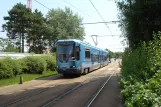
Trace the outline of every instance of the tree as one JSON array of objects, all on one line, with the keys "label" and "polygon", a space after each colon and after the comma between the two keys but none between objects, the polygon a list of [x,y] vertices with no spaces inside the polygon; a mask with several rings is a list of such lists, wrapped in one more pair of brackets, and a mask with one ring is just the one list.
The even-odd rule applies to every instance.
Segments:
[{"label": "tree", "polygon": [[113,51],[112,53],[112,51],[108,49],[104,49],[109,52],[110,57],[113,57],[114,53]]},{"label": "tree", "polygon": [[78,17],[78,14],[74,14],[69,8],[65,8],[65,10],[63,10],[59,8],[57,9],[52,9],[52,10],[48,12],[47,17],[47,23],[48,27],[50,30],[50,37],[48,34],[49,42],[49,46],[53,46],[52,47],[55,45],[55,41],[59,39],[78,39],[83,40],[85,35],[84,29],[81,25],[82,21],[82,17],[81,19],[79,15]]},{"label": "tree", "polygon": [[[4,19],[6,22],[3,26],[2,24],[3,28],[7,31],[7,35],[11,40],[15,40],[18,42],[15,44],[19,45],[19,47],[22,53],[23,51],[24,53],[24,41],[26,37],[29,27],[30,29],[31,23],[32,13],[30,9],[29,9],[25,7],[27,6],[20,3],[16,3],[18,4],[14,5],[12,9],[8,11],[8,16],[5,16]],[[22,43],[22,47],[21,45]]]},{"label": "tree", "polygon": [[13,43],[9,40],[8,39],[0,38],[0,47],[2,48],[1,51],[6,52],[18,52],[18,48],[16,47],[14,43]]},{"label": "tree", "polygon": [[38,54],[42,53],[45,48],[46,48],[47,44],[47,40],[46,36],[49,36],[47,32],[49,32],[45,23],[46,23],[42,13],[36,9],[33,13],[32,18],[32,24],[30,29],[29,30],[27,38],[27,43],[30,45],[29,52],[40,53]]},{"label": "tree", "polygon": [[7,39],[1,38],[0,39],[0,45],[2,52],[4,50],[6,45],[8,41]]},{"label": "tree", "polygon": [[18,52],[19,51],[18,48],[15,47],[14,44],[13,44],[10,42],[8,42],[7,45],[3,51],[6,52]]},{"label": "tree", "polygon": [[159,0],[125,0],[121,1],[117,1],[118,7],[120,11],[119,15],[118,15],[121,22],[120,25],[122,31],[124,36],[128,39],[129,43],[129,45],[131,48],[135,48],[139,46],[140,41],[144,41],[147,42],[151,40],[153,40],[153,31],[156,32],[160,30],[161,26],[161,9],[160,4],[161,6],[161,1]]}]

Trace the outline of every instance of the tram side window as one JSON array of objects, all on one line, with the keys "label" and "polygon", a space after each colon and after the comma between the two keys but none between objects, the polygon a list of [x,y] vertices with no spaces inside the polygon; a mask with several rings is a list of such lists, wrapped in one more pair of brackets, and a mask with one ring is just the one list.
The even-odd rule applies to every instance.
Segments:
[{"label": "tram side window", "polygon": [[107,59],[107,55],[104,56],[104,61],[108,60]]},{"label": "tram side window", "polygon": [[94,62],[94,56],[95,55],[91,54],[91,60],[93,64]]},{"label": "tram side window", "polygon": [[105,61],[105,58],[103,54],[103,61]]},{"label": "tram side window", "polygon": [[90,58],[90,49],[85,49],[85,58],[88,59]]},{"label": "tram side window", "polygon": [[104,61],[106,61],[106,56],[104,54]]},{"label": "tram side window", "polygon": [[94,62],[98,62],[98,55],[96,54],[94,54]]},{"label": "tram side window", "polygon": [[78,46],[76,46],[76,60],[79,60],[80,58],[80,47]]}]

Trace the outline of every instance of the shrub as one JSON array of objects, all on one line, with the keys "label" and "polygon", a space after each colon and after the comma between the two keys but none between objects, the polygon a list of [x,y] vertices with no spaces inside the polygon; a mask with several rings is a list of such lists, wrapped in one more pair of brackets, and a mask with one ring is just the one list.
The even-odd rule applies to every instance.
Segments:
[{"label": "shrub", "polygon": [[12,59],[8,57],[5,58],[1,59],[0,60],[0,79],[5,78],[13,77],[13,70]]},{"label": "shrub", "polygon": [[24,63],[22,59],[12,59],[13,73],[15,76],[21,74],[23,70],[24,67],[23,64]]},{"label": "shrub", "polygon": [[55,51],[54,53],[50,54],[55,57],[56,55]]},{"label": "shrub", "polygon": [[25,72],[26,68],[27,70],[27,65],[24,59],[24,58],[20,59],[19,60],[19,64],[20,64],[22,69],[22,73]]},{"label": "shrub", "polygon": [[124,55],[122,59],[121,74],[122,72],[121,82],[120,80],[121,95],[124,102],[125,100],[125,106],[130,107],[146,107],[161,106],[161,90],[161,78],[160,80],[161,74],[161,33],[159,32],[158,34],[154,34],[154,40],[146,44],[147,43],[142,43],[142,46],[134,50],[127,50]]},{"label": "shrub", "polygon": [[27,67],[24,69],[24,72],[30,73],[34,73],[41,74],[45,71],[46,71],[46,63],[44,59],[39,56],[28,56],[30,57],[25,57],[24,60],[26,64]]},{"label": "shrub", "polygon": [[51,56],[47,55],[49,56],[43,56],[43,57],[45,60],[47,64],[47,70],[49,70],[54,71],[56,67],[56,62],[55,57],[50,55]]}]

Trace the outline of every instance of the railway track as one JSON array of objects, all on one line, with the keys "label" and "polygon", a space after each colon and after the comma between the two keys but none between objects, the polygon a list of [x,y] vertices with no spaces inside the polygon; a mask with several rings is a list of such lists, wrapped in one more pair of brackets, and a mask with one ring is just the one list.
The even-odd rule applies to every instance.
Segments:
[{"label": "railway track", "polygon": [[[56,86],[58,85],[54,85],[52,86],[51,86],[41,90],[41,91],[35,93],[25,96],[22,97],[18,99],[2,105],[0,105],[0,107],[6,107],[20,102],[29,98],[39,95],[44,92],[48,90],[52,87]],[[58,77],[61,79],[62,77],[63,76]],[[62,84],[65,80],[61,82]],[[48,82],[44,82],[42,83],[46,83]]]},{"label": "railway track", "polygon": [[[79,88],[80,88],[85,85],[87,81],[90,81],[88,80],[86,81],[85,81],[82,83],[74,87],[63,94],[54,99],[43,105],[41,106],[44,107],[48,107],[60,100],[64,97],[66,97],[66,96]],[[88,102],[85,107],[90,107],[93,102],[94,102],[97,97],[101,92],[105,86],[114,74],[116,72],[112,72],[112,74],[102,83],[104,84],[101,84],[100,88],[98,90],[95,94]]]},{"label": "railway track", "polygon": [[[74,91],[79,88],[86,84],[87,82],[95,78],[90,77],[92,78],[90,80],[88,79],[81,83],[69,89],[67,90],[69,91],[67,91],[61,95],[57,97],[52,100],[51,100],[45,104],[41,106],[46,107],[47,107],[55,103],[61,99]],[[51,88],[49,87],[46,88],[36,93],[26,96],[20,98],[16,100],[15,100],[3,105],[0,105],[0,107],[5,107],[13,105],[21,102],[22,101],[41,94],[44,92],[49,90]],[[39,101],[39,99],[35,99],[37,100],[28,101],[22,104],[25,105],[31,103],[35,101]],[[101,87],[104,87],[107,83],[109,79],[110,79],[112,75],[103,83],[103,85]],[[91,103],[91,105],[94,100],[91,99],[89,103],[89,104],[86,105],[89,105]],[[99,95],[95,96],[96,97],[92,99],[94,99]],[[100,90],[99,94],[101,92]],[[103,88],[100,89],[102,90]],[[85,106],[88,107],[89,107],[89,106]],[[87,74],[86,76],[88,76]]]},{"label": "railway track", "polygon": [[95,100],[99,95],[106,85],[111,78],[114,74],[116,72],[113,72],[107,79],[106,81],[105,79],[105,81],[99,89],[89,101],[85,106],[86,107],[90,107]]},{"label": "railway track", "polygon": [[[67,90],[69,91],[67,91],[61,95],[57,97],[51,101],[44,105],[41,106],[46,107],[50,105],[55,103],[55,102],[59,100],[73,91],[79,88],[89,81],[90,80],[85,80],[84,82],[79,84],[75,86],[70,89]],[[50,87],[47,88],[41,91],[31,95],[25,96],[21,98],[5,104],[4,105],[0,105],[0,107],[7,107],[20,102],[29,98],[33,97],[42,93],[50,89]],[[23,104],[23,105],[33,102],[33,101],[28,101],[24,103]],[[38,99],[37,99],[38,102],[40,100]],[[34,102],[35,101],[36,101],[35,99]]]}]

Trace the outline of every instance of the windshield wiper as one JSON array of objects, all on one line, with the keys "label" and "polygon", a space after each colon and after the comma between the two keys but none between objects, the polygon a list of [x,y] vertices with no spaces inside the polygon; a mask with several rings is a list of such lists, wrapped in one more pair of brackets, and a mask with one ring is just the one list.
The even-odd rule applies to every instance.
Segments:
[{"label": "windshield wiper", "polygon": [[68,61],[71,55],[70,53],[65,55],[69,55],[65,57],[68,57],[66,59],[66,63]]},{"label": "windshield wiper", "polygon": [[59,58],[59,56],[57,54],[56,59],[61,62],[62,62]]}]

